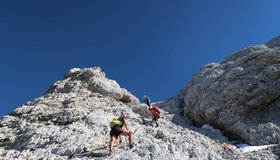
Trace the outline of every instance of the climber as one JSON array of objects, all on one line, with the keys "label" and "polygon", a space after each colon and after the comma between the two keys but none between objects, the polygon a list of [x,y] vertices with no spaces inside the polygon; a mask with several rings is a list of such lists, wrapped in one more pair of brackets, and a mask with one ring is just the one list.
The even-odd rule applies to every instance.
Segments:
[{"label": "climber", "polygon": [[150,113],[152,116],[152,122],[155,122],[156,123],[156,127],[160,126],[159,125],[157,121],[160,117],[159,114],[160,116],[160,111],[157,107],[151,106],[153,107],[149,107],[148,109]]},{"label": "climber", "polygon": [[111,155],[114,143],[117,138],[120,137],[120,144],[121,142],[121,135],[126,136],[128,136],[129,143],[131,148],[133,147],[132,140],[132,132],[131,132],[128,130],[127,119],[128,118],[126,114],[127,113],[122,112],[120,117],[117,117],[113,119],[110,123],[110,129],[111,127],[110,135],[109,150],[109,154]]},{"label": "climber", "polygon": [[142,102],[142,103],[146,103],[150,108],[150,102],[151,104],[150,98],[148,96],[144,95],[143,97],[144,99]]}]

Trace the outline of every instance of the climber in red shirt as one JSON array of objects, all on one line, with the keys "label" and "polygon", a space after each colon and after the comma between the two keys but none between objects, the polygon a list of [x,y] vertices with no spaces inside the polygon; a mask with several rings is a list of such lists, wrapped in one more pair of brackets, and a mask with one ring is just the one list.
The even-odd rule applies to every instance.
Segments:
[{"label": "climber in red shirt", "polygon": [[156,127],[160,126],[159,125],[157,121],[160,117],[159,114],[160,116],[160,111],[157,107],[151,106],[153,107],[149,107],[148,109],[150,113],[152,116],[152,122],[155,122],[156,123]]}]

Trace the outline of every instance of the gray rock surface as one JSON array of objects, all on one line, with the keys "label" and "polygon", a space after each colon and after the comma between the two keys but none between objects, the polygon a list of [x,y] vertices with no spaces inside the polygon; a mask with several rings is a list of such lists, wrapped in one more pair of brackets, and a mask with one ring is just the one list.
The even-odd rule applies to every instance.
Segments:
[{"label": "gray rock surface", "polygon": [[194,124],[201,126],[205,124],[209,124],[221,130],[230,137],[245,141],[253,145],[276,144],[280,142],[280,72],[280,44],[279,37],[272,40],[265,45],[251,46],[229,56],[221,63],[211,63],[206,65],[198,72],[194,75],[192,79],[181,91],[177,99],[183,103],[184,115],[193,120]]},{"label": "gray rock surface", "polygon": [[[248,137],[244,134],[244,138],[261,138],[266,142],[274,142],[278,137],[278,123],[277,119],[278,114],[277,83],[278,73],[277,48],[269,48],[262,46],[249,48],[228,57],[225,62],[206,65],[177,96],[161,102],[151,104],[161,108],[161,117],[159,121],[160,126],[155,128],[153,123],[143,124],[142,117],[147,121],[151,119],[147,111],[147,106],[140,103],[138,99],[125,89],[121,88],[116,81],[106,78],[105,73],[98,67],[81,69],[77,68],[72,69],[64,75],[64,79],[57,82],[48,90],[46,94],[23,105],[4,117],[0,121],[0,159],[60,160],[69,159],[129,159],[142,160],[151,159],[198,160],[239,159],[277,159],[279,154],[278,147],[251,153],[244,153],[235,147],[229,144],[228,139],[216,127],[237,134],[250,127],[250,132],[257,136]],[[125,110],[129,117],[128,123],[130,131],[135,132],[133,136],[134,147],[129,149],[127,139],[121,144],[116,144],[112,155],[108,155],[109,129],[109,122]],[[193,120],[200,124],[208,124],[201,128],[193,125]],[[229,127],[222,126],[231,123]],[[264,112],[257,112],[260,108]],[[193,119],[186,119],[185,115]],[[226,117],[226,121],[220,121]],[[264,133],[268,136],[264,139]],[[262,92],[262,96],[257,95]]]},{"label": "gray rock surface", "polygon": [[[155,128],[150,124],[146,126],[142,124],[141,117],[149,118],[146,111],[147,106],[139,104],[138,99],[124,89],[120,88],[118,84],[114,81],[106,78],[104,73],[98,68],[87,68],[85,69],[73,69],[65,74],[65,79],[57,82],[49,89],[47,94],[32,101],[28,102],[15,110],[0,121],[0,155],[1,159],[85,159],[170,159],[223,159],[227,156],[232,158],[244,156],[238,151],[233,155],[228,155],[223,149],[223,144],[199,133],[188,129],[186,123],[182,126],[174,124],[171,120],[175,117],[178,122],[188,121],[181,116],[163,111],[159,129]],[[131,131],[137,130],[134,135],[134,148],[128,150],[127,142],[117,145],[114,150],[114,155],[108,156],[109,124],[110,120],[119,115],[123,111],[127,112],[129,116],[129,127]],[[162,105],[171,103],[165,102],[161,102]]]}]

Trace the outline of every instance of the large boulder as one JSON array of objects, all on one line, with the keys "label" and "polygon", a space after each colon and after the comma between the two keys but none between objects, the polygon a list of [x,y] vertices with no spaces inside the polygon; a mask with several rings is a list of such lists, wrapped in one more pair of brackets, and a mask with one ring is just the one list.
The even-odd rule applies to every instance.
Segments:
[{"label": "large boulder", "polygon": [[181,91],[178,96],[178,99],[183,99],[184,115],[192,119],[195,124],[201,126],[204,124],[209,124],[224,131],[224,133],[228,135],[232,138],[238,138],[249,143],[254,145],[279,143],[280,139],[280,69],[280,46],[279,37],[269,42],[265,45],[251,46],[229,56],[221,63],[211,63],[206,65],[198,72],[194,75],[192,79]]}]

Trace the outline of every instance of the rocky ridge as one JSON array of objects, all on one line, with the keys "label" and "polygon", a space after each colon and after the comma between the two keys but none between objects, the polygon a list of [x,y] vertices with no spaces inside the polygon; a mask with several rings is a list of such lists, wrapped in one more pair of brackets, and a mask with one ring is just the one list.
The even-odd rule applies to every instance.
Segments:
[{"label": "rocky ridge", "polygon": [[[181,159],[184,157],[209,159],[207,158],[222,159],[222,155],[216,154],[219,150],[223,150],[222,145],[205,136],[185,128],[190,123],[182,117],[178,121],[185,126],[175,125],[172,123],[173,115],[163,111],[164,120],[161,121],[161,126],[155,130],[151,124],[146,126],[142,124],[142,118],[138,113],[146,117],[146,106],[140,105],[136,97],[124,89],[120,88],[118,84],[114,81],[106,78],[104,73],[98,68],[87,68],[85,69],[72,69],[65,75],[65,79],[57,82],[49,89],[46,95],[29,102],[18,108],[1,120],[1,130],[0,134],[1,142],[0,156],[4,159],[93,159],[98,158],[103,159],[142,159],[166,159],[170,158]],[[108,125],[111,119],[118,115],[123,111],[127,112],[129,116],[129,126],[132,131],[137,130],[134,135],[134,148],[128,151],[126,144],[119,145],[112,156],[107,155],[107,148],[109,137],[109,129]],[[83,156],[75,156],[80,153],[87,153],[87,151],[96,151],[91,154]],[[193,144],[195,138],[200,145]],[[209,148],[209,152],[204,151]]]},{"label": "rocky ridge", "polygon": [[185,86],[177,97],[183,103],[184,115],[193,120],[193,122],[199,126],[206,124],[210,124],[222,130],[228,135],[233,138],[241,139],[253,145],[276,144],[280,142],[280,84],[280,37],[276,37],[264,45],[259,45],[246,48],[239,51],[229,56],[221,63],[211,63],[204,66],[199,72],[195,74],[190,82]]},{"label": "rocky ridge", "polygon": [[[160,127],[156,128],[151,124],[142,125],[142,117],[148,122],[150,118],[147,112],[147,106],[140,103],[138,99],[125,89],[121,88],[116,81],[108,79],[99,67],[81,69],[77,68],[72,69],[64,75],[64,79],[57,82],[48,90],[46,94],[21,106],[8,115],[4,116],[0,121],[0,159],[42,159],[46,160],[61,159],[208,159],[277,159],[280,154],[279,147],[256,152],[244,153],[230,143],[229,139],[223,135],[224,131],[248,141],[252,138],[264,137],[262,131],[270,137],[260,144],[266,143],[270,144],[276,142],[278,125],[277,120],[277,91],[278,64],[277,57],[279,42],[277,38],[265,45],[250,47],[228,57],[221,63],[216,63],[205,65],[182,90],[178,95],[165,101],[152,104],[161,108]],[[115,146],[113,155],[108,155],[109,127],[110,120],[119,115],[124,110],[129,116],[129,129],[134,132],[134,146],[131,150],[127,145],[127,140],[123,143]],[[255,110],[257,105],[267,109],[263,114],[265,120],[254,117],[261,113],[243,112],[244,111]],[[257,136],[251,137],[243,133],[246,128],[254,129]],[[247,82],[252,83],[253,87],[249,89],[251,96],[247,95]],[[263,93],[264,98],[258,97],[258,93]],[[220,120],[228,116],[226,122]],[[222,130],[213,129],[211,125]],[[261,80],[267,81],[265,86]],[[271,115],[271,119],[265,119]],[[239,104],[244,104],[241,108]],[[199,126],[194,126],[193,122]],[[230,123],[230,127],[225,126]],[[239,116],[239,119],[234,116]]]}]

